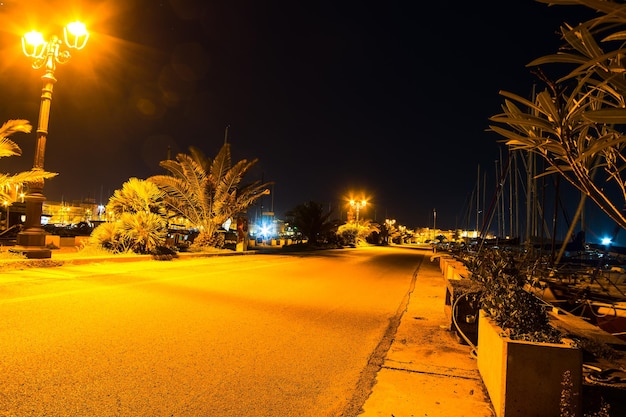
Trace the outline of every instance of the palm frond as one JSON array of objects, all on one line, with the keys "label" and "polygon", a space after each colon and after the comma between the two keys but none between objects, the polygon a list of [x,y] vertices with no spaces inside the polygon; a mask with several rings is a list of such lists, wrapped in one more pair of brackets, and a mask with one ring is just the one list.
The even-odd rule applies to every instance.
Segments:
[{"label": "palm frond", "polygon": [[206,156],[199,148],[192,146],[189,147],[190,154],[193,160],[200,165],[203,171],[208,172],[211,165],[211,159]]},{"label": "palm frond", "polygon": [[230,144],[225,143],[222,147],[213,161],[211,165],[210,172],[211,177],[213,183],[219,183],[224,175],[231,167],[231,159]]},{"label": "palm frond", "polygon": [[7,137],[15,133],[19,132],[26,133],[31,133],[32,127],[29,121],[22,119],[17,119],[15,120],[10,120],[4,123],[0,128],[0,137]]},{"label": "palm frond", "polygon": [[0,137],[0,157],[21,156],[22,152],[20,148],[16,143],[9,139],[5,137]]}]

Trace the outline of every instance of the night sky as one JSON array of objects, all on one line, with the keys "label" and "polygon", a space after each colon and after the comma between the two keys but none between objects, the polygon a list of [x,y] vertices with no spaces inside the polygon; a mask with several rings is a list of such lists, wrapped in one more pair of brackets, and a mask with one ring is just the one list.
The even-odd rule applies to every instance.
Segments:
[{"label": "night sky", "polygon": [[[466,227],[468,197],[476,185],[479,164],[491,183],[502,148],[497,135],[487,131],[490,117],[500,111],[502,88],[529,97],[535,77],[525,65],[536,57],[555,52],[560,44],[557,32],[561,22],[579,23],[580,7],[550,7],[532,0],[453,0],[432,2],[292,1],[135,0],[109,1],[5,1],[1,8],[0,119],[26,118],[36,128],[42,75],[21,52],[20,35],[33,28],[51,34],[61,34],[64,23],[79,18],[87,24],[92,34],[85,49],[74,53],[69,63],[57,67],[44,168],[61,174],[46,183],[44,193],[50,200],[94,198],[102,203],[130,177],[144,178],[162,172],[158,164],[169,153],[186,152],[192,144],[213,157],[225,141],[226,126],[234,160],[259,158],[248,179],[274,182],[273,195],[262,202],[264,209],[282,217],[287,210],[311,200],[333,207],[340,216],[346,196],[366,196],[370,203],[362,215],[380,221],[390,217],[409,227],[430,226],[436,209],[437,228]],[[24,156],[0,159],[1,172],[23,171],[32,167],[35,133],[12,137],[22,148]]]}]

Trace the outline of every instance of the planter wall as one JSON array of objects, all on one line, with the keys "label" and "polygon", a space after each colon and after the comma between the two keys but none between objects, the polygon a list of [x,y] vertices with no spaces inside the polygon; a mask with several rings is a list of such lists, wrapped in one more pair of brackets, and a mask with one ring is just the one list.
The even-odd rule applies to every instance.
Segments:
[{"label": "planter wall", "polygon": [[560,415],[560,400],[562,389],[563,376],[566,371],[571,372],[572,392],[577,416],[581,416],[582,368],[582,352],[578,349],[566,344],[538,343],[513,340],[501,336],[502,330],[481,311],[478,328],[478,368],[498,417],[551,417]]},{"label": "planter wall", "polygon": [[447,255],[438,255],[432,259],[438,259],[441,272],[444,277],[445,277],[447,267],[448,263],[453,261],[455,259],[451,256]]},{"label": "planter wall", "polygon": [[[446,279],[446,292],[444,300],[444,311],[446,315],[449,330],[455,334],[458,341],[467,345],[465,338],[469,339],[469,342],[475,346],[478,344],[478,317],[479,309],[477,303],[473,303],[464,295],[470,293],[476,293],[478,290],[470,279]],[[464,337],[459,332],[463,333]]]},{"label": "planter wall", "polygon": [[47,234],[45,236],[45,245],[48,246],[53,245],[57,248],[61,246],[61,240],[60,236]]},{"label": "planter wall", "polygon": [[[472,292],[476,292],[475,286],[469,278],[469,272],[463,263],[450,256],[442,255],[438,257],[440,268],[446,282],[446,290],[444,306],[444,311],[446,315],[449,330],[454,334],[459,342],[465,344],[466,340],[459,334],[459,331],[463,333],[473,345],[477,345],[478,314],[478,310],[470,305],[469,301],[464,296],[465,293]],[[458,325],[458,329],[454,322],[455,320]]]},{"label": "planter wall", "polygon": [[468,273],[467,269],[462,262],[457,260],[451,256],[446,256],[442,255],[437,257],[439,261],[440,270],[445,279],[460,279],[468,277]]},{"label": "planter wall", "polygon": [[45,238],[45,242],[46,246],[49,245],[53,245],[58,248],[63,247],[70,247],[81,246],[83,242],[89,240],[89,236],[82,236],[62,237],[58,235],[46,234]]}]

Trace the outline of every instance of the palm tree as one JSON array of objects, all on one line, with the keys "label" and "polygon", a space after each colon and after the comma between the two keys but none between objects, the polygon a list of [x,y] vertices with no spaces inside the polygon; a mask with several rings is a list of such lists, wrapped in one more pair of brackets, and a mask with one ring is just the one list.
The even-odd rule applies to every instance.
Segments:
[{"label": "palm tree", "polygon": [[131,242],[125,240],[122,233],[122,229],[118,223],[114,222],[105,222],[97,226],[92,232],[89,238],[89,243],[101,247],[114,253],[124,253],[130,250]]},{"label": "palm tree", "polygon": [[[545,174],[557,173],[593,201],[621,228],[626,228],[626,178],[623,173],[626,166],[626,137],[620,129],[626,122],[626,73],[622,61],[626,55],[626,50],[621,42],[626,39],[626,5],[611,1],[577,0],[537,0],[549,4],[578,4],[587,6],[604,14],[599,17],[574,27],[566,24],[560,29],[566,45],[559,53],[539,58],[528,65],[535,67],[545,64],[574,64],[575,68],[557,81],[550,81],[539,68],[537,73],[546,85],[546,89],[538,94],[534,100],[528,100],[510,92],[500,92],[505,98],[502,113],[489,119],[497,124],[489,127],[505,138],[504,142],[513,149],[519,149],[534,153],[543,158],[548,165]],[[593,36],[602,36],[603,41],[610,48],[614,41],[621,41],[616,49],[604,51]],[[621,201],[617,204],[611,196],[617,190],[621,195]]]},{"label": "palm tree", "polygon": [[[31,170],[15,174],[0,174],[0,199],[11,203],[15,202],[17,197],[15,192],[16,188],[21,188],[24,183],[33,182],[51,178],[58,174],[39,170]],[[25,120],[17,119],[19,120],[9,120],[0,127],[0,157],[21,156],[21,150],[17,144],[8,138],[16,132],[31,133],[32,127],[29,122]]]},{"label": "palm tree", "polygon": [[286,213],[286,216],[289,222],[308,238],[309,243],[314,244],[318,243],[326,237],[331,232],[335,231],[338,226],[335,222],[328,220],[333,211],[324,212],[322,204],[311,201],[301,204]]},{"label": "palm tree", "polygon": [[167,222],[163,199],[164,194],[153,183],[135,178],[131,178],[110,198],[106,208],[107,215],[114,221],[101,224],[92,232],[90,241],[116,253],[131,251],[144,254],[153,253],[160,247],[164,246],[167,233]]},{"label": "palm tree", "polygon": [[268,192],[269,183],[258,181],[242,185],[243,178],[256,163],[257,159],[249,161],[244,159],[233,165],[231,159],[230,144],[225,143],[213,160],[209,159],[198,148],[190,147],[190,154],[179,153],[174,160],[161,161],[160,165],[168,171],[170,175],[157,175],[147,179],[153,183],[164,193],[164,201],[168,210],[187,219],[201,230],[197,240],[215,246],[217,242],[217,230],[227,220],[243,212],[259,198]]},{"label": "palm tree", "polygon": [[128,246],[134,253],[144,253],[144,254],[156,252],[159,247],[165,246],[165,241],[167,233],[167,223],[164,217],[152,212],[142,211],[135,213],[123,212],[119,223],[121,231],[121,241],[128,242]]},{"label": "palm tree", "polygon": [[344,243],[351,245],[358,245],[367,242],[370,237],[375,233],[377,234],[381,232],[380,225],[367,219],[362,219],[359,223],[351,222],[340,225],[337,229],[337,234],[340,236]]},{"label": "palm tree", "polygon": [[164,207],[164,193],[159,190],[153,183],[136,178],[131,178],[124,183],[121,189],[115,190],[114,194],[110,198],[106,208],[106,213],[116,218],[127,212],[131,213],[146,212],[154,213],[163,216],[166,214]]}]

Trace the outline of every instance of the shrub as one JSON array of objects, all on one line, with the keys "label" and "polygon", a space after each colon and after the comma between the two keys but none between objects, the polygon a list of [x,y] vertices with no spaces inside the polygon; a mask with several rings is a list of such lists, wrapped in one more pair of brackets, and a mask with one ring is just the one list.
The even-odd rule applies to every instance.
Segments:
[{"label": "shrub", "polygon": [[499,325],[510,339],[558,343],[562,336],[559,331],[550,326],[547,305],[541,300],[526,290],[525,286],[531,283],[523,267],[523,261],[519,254],[495,249],[484,249],[479,253],[466,260],[466,265],[471,274],[471,278],[480,285],[481,290],[478,296],[482,310]]}]

